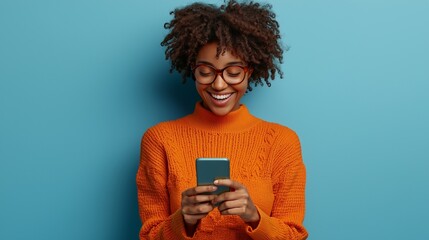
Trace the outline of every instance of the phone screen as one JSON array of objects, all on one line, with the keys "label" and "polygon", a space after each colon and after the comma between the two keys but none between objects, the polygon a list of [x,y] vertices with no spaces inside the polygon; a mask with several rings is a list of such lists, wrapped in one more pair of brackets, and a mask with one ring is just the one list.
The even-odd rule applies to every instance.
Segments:
[{"label": "phone screen", "polygon": [[[230,166],[229,159],[225,158],[196,158],[197,181],[197,185],[213,185],[213,182],[218,179],[230,179]],[[215,194],[217,195],[229,191],[229,187],[222,186],[218,186],[218,190],[209,194]]]}]

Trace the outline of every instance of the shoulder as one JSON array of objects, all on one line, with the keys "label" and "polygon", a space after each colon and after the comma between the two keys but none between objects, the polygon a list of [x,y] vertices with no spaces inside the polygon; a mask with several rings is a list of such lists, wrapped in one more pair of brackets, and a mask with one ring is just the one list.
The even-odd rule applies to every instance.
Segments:
[{"label": "shoulder", "polygon": [[301,145],[300,140],[297,133],[293,130],[287,126],[276,123],[268,122],[264,122],[272,132],[272,141],[268,141],[270,144],[270,150],[272,154],[273,158],[275,162],[275,166],[279,166],[278,169],[285,169],[280,167],[281,166],[296,166],[302,163],[302,156]]},{"label": "shoulder", "polygon": [[188,115],[181,118],[174,120],[170,120],[161,122],[154,125],[150,127],[144,132],[143,137],[144,138],[156,138],[161,139],[166,136],[170,135],[177,131],[179,128],[187,125],[187,120],[189,116],[190,115]]},{"label": "shoulder", "polygon": [[263,121],[262,124],[265,133],[264,142],[267,142],[270,146],[271,151],[275,155],[277,159],[286,159],[285,156],[300,154],[301,150],[301,144],[298,135],[294,130],[287,126],[278,123]]},{"label": "shoulder", "polygon": [[280,139],[287,140],[285,139],[297,140],[298,138],[298,136],[296,132],[292,129],[287,126],[278,123],[272,122],[270,122],[263,120],[262,119],[261,124],[262,126],[272,132],[276,139]]}]

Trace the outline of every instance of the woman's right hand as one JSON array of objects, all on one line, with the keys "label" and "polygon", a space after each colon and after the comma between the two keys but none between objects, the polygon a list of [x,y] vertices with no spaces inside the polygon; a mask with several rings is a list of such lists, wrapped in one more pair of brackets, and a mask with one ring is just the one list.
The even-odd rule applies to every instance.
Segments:
[{"label": "woman's right hand", "polygon": [[217,195],[203,194],[202,193],[214,192],[217,188],[216,186],[198,186],[192,188],[186,189],[182,194],[181,209],[183,217],[187,227],[191,227],[197,225],[198,221],[207,215],[211,211],[214,209],[212,202],[213,199],[217,197]]}]

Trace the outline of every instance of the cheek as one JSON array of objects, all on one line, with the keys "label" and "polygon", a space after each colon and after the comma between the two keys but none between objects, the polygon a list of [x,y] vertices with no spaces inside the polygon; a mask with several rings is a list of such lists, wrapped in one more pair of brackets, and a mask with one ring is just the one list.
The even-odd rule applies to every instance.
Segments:
[{"label": "cheek", "polygon": [[241,84],[240,85],[239,91],[238,89],[237,89],[240,93],[240,95],[244,95],[246,93],[248,86],[248,81],[247,79]]},{"label": "cheek", "polygon": [[197,83],[195,83],[195,88],[198,94],[202,97],[202,93],[203,93],[206,87]]},{"label": "cheek", "polygon": [[195,84],[195,88],[197,92],[200,92],[201,91],[201,87],[196,81]]}]

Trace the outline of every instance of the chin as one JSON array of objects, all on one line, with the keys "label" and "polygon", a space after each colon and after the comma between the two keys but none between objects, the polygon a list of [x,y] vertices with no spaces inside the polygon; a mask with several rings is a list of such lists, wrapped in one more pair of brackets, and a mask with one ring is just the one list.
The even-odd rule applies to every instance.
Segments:
[{"label": "chin", "polygon": [[224,116],[228,114],[233,111],[234,111],[234,106],[228,106],[220,107],[212,106],[212,105],[207,108],[212,112],[212,113],[218,116]]}]

